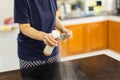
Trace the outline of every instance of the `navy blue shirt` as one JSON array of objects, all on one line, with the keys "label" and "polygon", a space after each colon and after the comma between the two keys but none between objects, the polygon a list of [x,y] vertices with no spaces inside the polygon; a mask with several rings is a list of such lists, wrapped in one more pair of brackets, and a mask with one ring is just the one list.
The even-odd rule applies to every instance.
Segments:
[{"label": "navy blue shirt", "polygon": [[[55,29],[55,25],[56,15],[57,5],[56,0],[14,0],[14,19],[15,23],[21,23],[19,24],[29,23],[31,26],[32,27],[36,29],[37,30],[42,31],[48,33],[49,33],[53,30]],[[46,45],[42,42],[44,41],[39,41],[26,36],[20,31],[20,33],[18,35],[18,54],[20,59],[28,60],[32,61],[37,60],[45,60],[49,58],[50,57],[54,56],[58,54],[58,47],[55,47],[55,48],[52,53],[52,55],[48,57],[43,55],[43,49],[44,49]]]}]

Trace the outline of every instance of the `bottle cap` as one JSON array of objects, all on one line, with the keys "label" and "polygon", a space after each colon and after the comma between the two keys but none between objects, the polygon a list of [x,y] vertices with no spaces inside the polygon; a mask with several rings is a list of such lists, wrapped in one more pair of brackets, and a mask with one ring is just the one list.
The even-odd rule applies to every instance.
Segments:
[{"label": "bottle cap", "polygon": [[58,30],[54,30],[53,29],[52,34],[54,38],[59,38],[60,36],[60,32]]}]

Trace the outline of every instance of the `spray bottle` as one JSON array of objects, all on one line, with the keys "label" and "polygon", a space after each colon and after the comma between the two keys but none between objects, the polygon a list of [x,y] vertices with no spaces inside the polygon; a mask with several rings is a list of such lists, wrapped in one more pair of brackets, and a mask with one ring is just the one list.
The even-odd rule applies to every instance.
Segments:
[{"label": "spray bottle", "polygon": [[[50,56],[55,46],[51,47],[53,46],[46,45],[46,46],[43,51],[44,55],[46,56]],[[59,40],[60,34],[61,33],[57,30],[53,30],[51,34],[55,39],[55,40]]]}]

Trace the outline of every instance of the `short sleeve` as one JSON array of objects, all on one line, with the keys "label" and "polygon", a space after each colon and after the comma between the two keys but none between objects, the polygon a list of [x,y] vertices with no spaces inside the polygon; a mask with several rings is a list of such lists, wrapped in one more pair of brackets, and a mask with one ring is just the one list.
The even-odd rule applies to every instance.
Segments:
[{"label": "short sleeve", "polygon": [[14,0],[14,22],[17,23],[29,23],[30,21],[30,17],[29,16],[27,4],[25,0]]},{"label": "short sleeve", "polygon": [[56,11],[57,10],[58,10],[57,0],[55,0]]}]

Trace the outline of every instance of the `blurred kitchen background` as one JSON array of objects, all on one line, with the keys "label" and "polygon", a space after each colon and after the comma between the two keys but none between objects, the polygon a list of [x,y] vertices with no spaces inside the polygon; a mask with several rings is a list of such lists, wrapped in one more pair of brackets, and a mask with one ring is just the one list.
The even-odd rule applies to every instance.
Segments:
[{"label": "blurred kitchen background", "polygon": [[[116,44],[117,43],[113,41],[108,40],[109,38],[108,36],[109,30],[107,27],[109,26],[108,23],[109,22],[112,20],[119,22],[120,22],[120,16],[119,18],[120,12],[120,0],[57,0],[58,6],[57,16],[62,20],[63,25],[64,25],[70,29],[73,30],[73,34],[74,38],[66,43],[61,43],[61,56],[63,57],[72,56],[70,55],[80,54],[97,50],[101,50],[111,48],[109,43],[112,42],[113,42],[113,45],[111,46],[115,46]],[[12,70],[20,68],[19,67],[19,63],[17,55],[17,35],[19,30],[18,29],[18,25],[13,23],[13,8],[14,0],[1,0],[0,5],[0,72]],[[120,52],[120,50],[119,39],[120,35],[116,36],[116,37],[113,35],[120,34],[118,30],[117,33],[113,31],[115,33],[111,33],[113,38],[111,38],[110,39],[117,39],[115,41],[119,40],[118,41],[118,45],[117,48],[119,49],[112,48],[116,50],[118,51],[116,52]],[[95,41],[95,43],[93,46],[94,49],[91,49],[90,41],[93,40],[93,44]],[[89,34],[91,35],[94,34],[96,34],[96,36],[92,36],[90,39]],[[87,37],[83,36],[85,32],[87,35]],[[120,30],[120,28],[115,27],[116,29],[115,31],[119,29]],[[92,33],[91,32],[90,34],[91,31],[97,31]],[[87,45],[87,47],[84,45],[89,44],[90,44],[90,45]],[[98,26],[101,26],[101,25],[103,26],[98,28]],[[93,28],[94,26],[96,27],[97,25],[97,28]],[[98,42],[98,48],[96,45]],[[103,36],[101,37],[99,39],[99,36]],[[91,39],[94,37],[96,38],[94,39]],[[84,43],[84,41],[87,41],[87,42]],[[76,35],[77,37],[77,38],[75,37]],[[110,23],[111,24],[114,22]],[[91,28],[89,27],[92,26]],[[79,39],[81,40],[76,40]],[[87,40],[85,39],[88,39],[88,41]],[[68,51],[67,53],[66,50]],[[67,50],[72,50],[70,51]],[[80,47],[79,45],[80,43]],[[104,46],[105,44],[105,48]]]},{"label": "blurred kitchen background", "polygon": [[115,6],[115,0],[58,0],[58,10],[57,14],[60,19],[63,19],[76,18],[88,16],[92,16],[105,14],[110,13],[110,14],[114,14],[116,13]]},{"label": "blurred kitchen background", "polygon": [[[107,14],[104,12],[109,12],[109,11],[113,13],[117,12],[116,11],[115,6],[116,8],[115,3],[116,0],[57,0],[58,4],[58,9],[57,16],[58,14],[59,18],[64,19],[71,18],[82,17],[87,16],[96,15]],[[0,7],[0,11],[1,9],[0,14],[1,15],[3,16],[0,16],[0,22],[2,23],[6,17],[7,18],[13,16],[13,6],[14,0],[9,0],[9,3],[7,0],[3,0],[2,2],[1,0]]]}]

